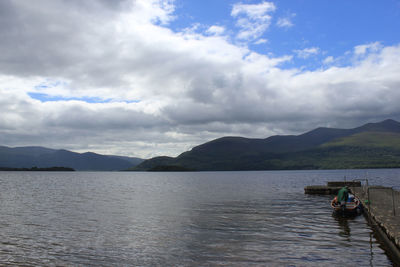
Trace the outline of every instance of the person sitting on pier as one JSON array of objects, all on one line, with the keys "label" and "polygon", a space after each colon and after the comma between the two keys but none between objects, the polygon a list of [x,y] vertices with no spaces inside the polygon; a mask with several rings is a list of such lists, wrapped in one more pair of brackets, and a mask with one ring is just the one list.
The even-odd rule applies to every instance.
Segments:
[{"label": "person sitting on pier", "polygon": [[347,201],[349,197],[349,194],[348,187],[346,186],[342,188],[338,191],[337,200],[337,202],[340,203],[341,206],[345,206]]}]

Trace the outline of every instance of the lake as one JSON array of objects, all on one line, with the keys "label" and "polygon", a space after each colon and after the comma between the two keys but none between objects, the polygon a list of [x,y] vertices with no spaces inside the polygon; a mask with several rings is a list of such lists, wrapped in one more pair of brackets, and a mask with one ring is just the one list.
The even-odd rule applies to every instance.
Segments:
[{"label": "lake", "polygon": [[384,266],[393,265],[380,244],[375,238],[372,230],[362,215],[352,218],[338,218],[332,215],[329,196],[313,196],[304,194],[304,186],[314,184],[324,184],[329,180],[368,178],[370,184],[390,185],[400,190],[400,169],[379,170],[289,171],[223,172],[144,173],[138,172],[0,172],[0,265],[13,265],[36,266],[40,265],[83,266],[255,266],[319,266],[323,265]]}]

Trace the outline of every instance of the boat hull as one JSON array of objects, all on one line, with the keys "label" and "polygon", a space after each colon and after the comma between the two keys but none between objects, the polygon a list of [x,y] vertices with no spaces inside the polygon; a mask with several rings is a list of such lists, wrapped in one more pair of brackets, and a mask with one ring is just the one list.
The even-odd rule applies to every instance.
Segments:
[{"label": "boat hull", "polygon": [[359,199],[355,197],[353,201],[347,202],[343,205],[342,205],[338,202],[336,196],[331,202],[331,206],[335,212],[346,213],[359,213],[361,209],[361,204]]}]

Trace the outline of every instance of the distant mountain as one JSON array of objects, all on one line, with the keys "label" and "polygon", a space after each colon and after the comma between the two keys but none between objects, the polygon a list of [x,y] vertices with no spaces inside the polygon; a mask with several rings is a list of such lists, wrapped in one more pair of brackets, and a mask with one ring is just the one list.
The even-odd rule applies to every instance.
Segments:
[{"label": "distant mountain", "polygon": [[127,161],[131,163],[131,166],[136,166],[144,161],[145,160],[140,158],[134,157],[121,156],[113,155],[108,155],[106,156],[110,157],[123,160]]},{"label": "distant mountain", "polygon": [[0,146],[0,167],[11,168],[30,168],[34,167],[43,168],[47,168],[56,166],[69,167],[79,171],[112,171],[123,170],[135,166],[143,161],[142,159],[117,156],[108,156],[89,152],[85,153],[77,153],[62,149],[58,150],[41,147],[20,147],[12,148],[4,146]]},{"label": "distant mountain", "polygon": [[265,170],[288,169],[325,169],[348,168],[369,168],[400,167],[400,123],[393,120],[386,120],[378,123],[369,123],[357,128],[349,129],[319,128],[300,135],[274,136],[264,139],[252,139],[240,137],[223,137],[198,146],[189,151],[183,153],[176,158],[164,157],[158,157],[147,160],[137,166],[133,170],[167,169],[172,166],[195,170]]}]

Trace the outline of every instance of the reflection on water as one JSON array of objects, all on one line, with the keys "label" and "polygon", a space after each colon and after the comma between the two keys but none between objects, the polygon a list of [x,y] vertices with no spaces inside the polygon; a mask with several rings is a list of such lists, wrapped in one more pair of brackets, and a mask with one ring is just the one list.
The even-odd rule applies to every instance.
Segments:
[{"label": "reflection on water", "polygon": [[306,172],[256,172],[158,173],[0,173],[0,265],[24,265],[31,266],[44,265],[105,266],[132,265],[147,266],[162,265],[201,266],[226,265],[230,266],[267,265],[279,265],[318,266],[322,265],[383,266],[392,264],[374,237],[363,216],[344,218],[332,216],[329,196],[304,196],[303,186],[314,183],[322,184],[327,180],[341,179],[344,173],[339,171],[310,171]]},{"label": "reflection on water", "polygon": [[332,214],[332,215],[338,223],[340,228],[339,235],[342,237],[346,238],[347,241],[350,242],[350,233],[349,220],[354,219],[354,216],[350,217],[349,216],[345,217],[339,215],[335,213]]},{"label": "reflection on water", "polygon": [[[352,243],[351,228],[349,222],[351,222],[356,219],[356,217],[361,215],[344,216],[346,217],[341,216],[336,213],[332,213],[332,217],[336,220],[340,228],[340,230],[338,233],[340,237],[341,237],[349,243]],[[368,252],[370,253],[365,253],[365,257],[370,260],[368,266],[386,266],[392,262],[377,262],[374,258],[374,253],[377,251],[376,246],[376,241],[374,238],[374,234],[371,230],[369,233],[369,241]]]},{"label": "reflection on water", "polygon": [[340,228],[339,235],[342,237],[346,238],[347,241],[350,241],[350,229],[348,221],[350,219],[346,218],[335,216],[335,219],[338,223]]}]

